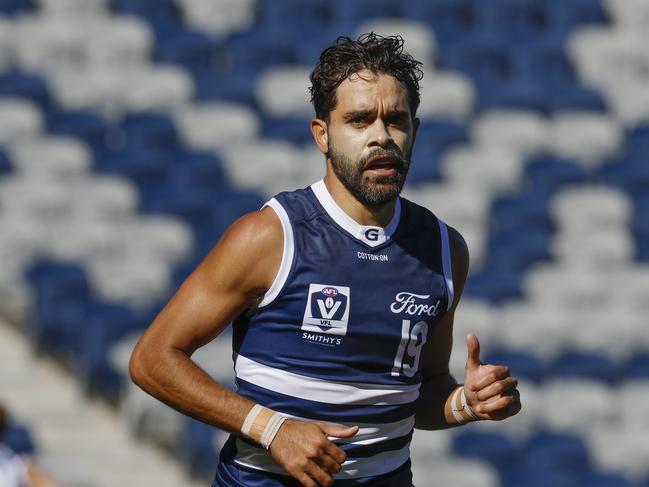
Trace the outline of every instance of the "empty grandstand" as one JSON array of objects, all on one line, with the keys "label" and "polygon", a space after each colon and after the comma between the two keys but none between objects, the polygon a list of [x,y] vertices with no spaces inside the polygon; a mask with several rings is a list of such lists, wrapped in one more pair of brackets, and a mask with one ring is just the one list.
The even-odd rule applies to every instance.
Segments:
[{"label": "empty grandstand", "polygon": [[[225,434],[183,416],[139,391],[128,379],[128,358],[138,337],[173,292],[224,231],[240,214],[257,209],[275,192],[308,185],[324,175],[324,163],[309,134],[308,74],[321,50],[339,35],[355,36],[366,31],[404,36],[407,50],[424,62],[419,130],[405,196],[430,208],[466,236],[473,266],[456,318],[453,372],[460,378],[465,358],[464,334],[474,330],[482,342],[485,360],[508,364],[521,381],[522,413],[498,424],[478,423],[451,431],[415,432],[412,450],[415,485],[532,487],[549,486],[649,487],[649,216],[649,1],[633,0],[0,0],[0,395],[30,434],[23,439],[52,477],[65,486],[209,485]],[[195,358],[218,382],[233,384],[230,336],[222,336],[198,352]]]}]

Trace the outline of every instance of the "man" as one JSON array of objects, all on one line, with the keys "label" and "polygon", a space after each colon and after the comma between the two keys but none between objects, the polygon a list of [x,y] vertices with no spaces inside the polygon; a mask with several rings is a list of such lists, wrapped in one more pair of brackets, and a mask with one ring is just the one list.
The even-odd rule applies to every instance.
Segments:
[{"label": "man", "polygon": [[[406,486],[412,484],[408,448],[413,428],[441,429],[476,420],[500,420],[518,413],[520,406],[516,383],[506,367],[480,364],[477,337],[467,336],[468,354],[464,384],[459,386],[449,373],[453,318],[468,272],[468,252],[462,236],[425,209],[399,197],[406,176],[419,120],[415,116],[419,100],[420,64],[403,51],[403,39],[366,34],[358,39],[340,38],[323,52],[311,76],[311,93],[316,115],[310,126],[317,147],[326,157],[326,177],[306,189],[278,195],[259,211],[246,215],[233,224],[159,315],[137,345],[130,362],[131,377],[142,388],[182,412],[233,433],[223,450],[213,486],[316,486],[341,485]],[[193,351],[217,337],[232,321],[237,393],[224,389],[189,359]]]}]

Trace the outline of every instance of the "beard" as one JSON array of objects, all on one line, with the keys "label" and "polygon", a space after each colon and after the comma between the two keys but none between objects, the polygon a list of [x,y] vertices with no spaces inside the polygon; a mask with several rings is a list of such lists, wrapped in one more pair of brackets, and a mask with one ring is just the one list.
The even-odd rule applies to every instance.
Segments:
[{"label": "beard", "polygon": [[[378,148],[356,162],[352,161],[348,156],[336,150],[331,141],[327,155],[330,159],[334,173],[345,187],[359,202],[368,207],[373,208],[382,206],[395,200],[402,190],[410,166],[410,154],[406,158],[397,147],[386,149]],[[395,173],[391,175],[371,177],[365,174],[365,167],[368,161],[374,157],[388,154],[396,158]]]}]

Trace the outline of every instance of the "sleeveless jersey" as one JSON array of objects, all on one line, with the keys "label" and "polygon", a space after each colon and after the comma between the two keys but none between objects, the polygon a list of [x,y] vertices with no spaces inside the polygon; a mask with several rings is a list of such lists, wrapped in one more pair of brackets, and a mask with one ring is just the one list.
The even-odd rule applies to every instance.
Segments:
[{"label": "sleeveless jersey", "polygon": [[[326,421],[347,426],[358,425],[360,430],[353,438],[333,440],[347,453],[347,459],[335,479],[360,479],[383,475],[400,467],[409,460],[409,445],[414,425],[414,411],[421,383],[420,363],[423,346],[454,299],[447,227],[428,210],[399,197],[393,218],[386,228],[359,225],[335,203],[322,180],[308,188],[280,194],[267,203],[277,214],[284,229],[283,257],[276,279],[253,314],[235,319],[233,333],[237,393],[289,417]],[[285,473],[266,451],[251,442],[233,435],[228,442],[229,451],[224,457],[238,466],[273,473]]]}]

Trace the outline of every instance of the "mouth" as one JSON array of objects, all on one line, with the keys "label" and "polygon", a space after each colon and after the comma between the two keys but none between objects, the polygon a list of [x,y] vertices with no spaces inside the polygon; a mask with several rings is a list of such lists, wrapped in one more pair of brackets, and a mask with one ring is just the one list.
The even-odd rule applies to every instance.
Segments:
[{"label": "mouth", "polygon": [[368,171],[379,176],[388,176],[396,174],[399,169],[401,168],[402,164],[401,160],[397,157],[391,154],[381,154],[383,155],[378,155],[371,158],[367,161],[364,167],[364,171]]}]

